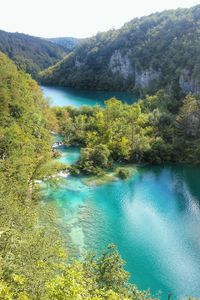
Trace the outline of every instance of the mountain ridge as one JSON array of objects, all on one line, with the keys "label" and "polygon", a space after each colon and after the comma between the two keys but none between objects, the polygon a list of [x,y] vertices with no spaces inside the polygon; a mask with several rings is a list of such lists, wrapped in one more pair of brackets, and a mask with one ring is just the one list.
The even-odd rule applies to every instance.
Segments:
[{"label": "mountain ridge", "polygon": [[79,88],[102,90],[131,90],[145,94],[147,92],[154,92],[160,88],[173,89],[177,94],[191,92],[196,93],[200,93],[200,60],[198,54],[200,50],[200,5],[187,9],[168,10],[140,18],[136,18],[125,24],[122,28],[102,33],[99,33],[95,36],[87,39],[79,45],[60,62],[41,73],[41,79],[43,83]]},{"label": "mountain ridge", "polygon": [[53,38],[47,38],[45,39],[55,44],[62,46],[67,49],[69,50],[73,50],[80,42],[84,40],[85,39],[81,39],[72,37],[57,37]]},{"label": "mountain ridge", "polygon": [[49,41],[47,41],[41,38],[17,32],[13,33],[0,30],[0,51],[1,51],[14,61],[18,68],[24,70],[35,78],[38,76],[38,72],[54,64],[63,58],[69,50],[68,51],[60,45],[56,45]]}]

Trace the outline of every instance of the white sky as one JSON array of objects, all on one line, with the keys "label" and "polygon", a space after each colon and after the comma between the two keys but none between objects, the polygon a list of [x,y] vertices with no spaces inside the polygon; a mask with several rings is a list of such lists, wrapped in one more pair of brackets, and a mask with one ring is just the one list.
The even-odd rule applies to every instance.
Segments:
[{"label": "white sky", "polygon": [[190,7],[200,3],[200,0],[130,0],[0,0],[0,29],[12,32],[16,32],[16,31],[42,37],[60,37],[64,36],[83,37],[89,37],[101,31],[105,31],[112,28],[119,28],[126,22],[134,18],[149,14],[153,12],[180,7]]}]

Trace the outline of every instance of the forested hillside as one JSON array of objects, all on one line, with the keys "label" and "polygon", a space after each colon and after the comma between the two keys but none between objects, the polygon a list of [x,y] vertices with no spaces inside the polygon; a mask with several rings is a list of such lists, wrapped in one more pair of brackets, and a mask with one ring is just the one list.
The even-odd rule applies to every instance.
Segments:
[{"label": "forested hillside", "polygon": [[137,18],[126,24],[120,30],[111,30],[107,32],[98,34],[94,37],[87,39],[59,63],[45,71],[41,75],[42,81],[48,84],[55,84],[79,88],[105,90],[124,90],[128,89],[145,94],[145,92],[153,92],[161,88],[172,90],[174,94],[193,92],[197,94],[200,90],[200,7],[199,5],[190,9],[181,9],[166,11],[160,13],[156,13],[146,17]]},{"label": "forested hillside", "polygon": [[38,72],[54,64],[64,57],[67,51],[65,48],[59,45],[56,45],[46,40],[39,38],[19,33],[11,33],[0,30],[0,50],[13,60],[19,68],[24,70],[32,75],[36,79]]},{"label": "forested hillside", "polygon": [[48,163],[52,157],[51,142],[49,131],[55,121],[51,112],[36,82],[24,73],[18,71],[15,65],[4,54],[0,53],[0,175],[0,299],[19,300],[46,300],[53,299],[62,300],[83,299],[94,300],[111,299],[116,300],[141,299],[152,299],[149,293],[142,292],[128,282],[129,274],[123,269],[124,263],[113,245],[109,246],[107,250],[98,258],[91,254],[79,261],[68,262],[65,249],[55,221],[55,208],[41,202],[40,195],[35,184],[35,179],[44,177],[49,174]]},{"label": "forested hillside", "polygon": [[70,37],[59,37],[57,38],[48,38],[47,40],[58,45],[60,45],[64,47],[69,50],[73,50],[81,41],[81,39]]}]

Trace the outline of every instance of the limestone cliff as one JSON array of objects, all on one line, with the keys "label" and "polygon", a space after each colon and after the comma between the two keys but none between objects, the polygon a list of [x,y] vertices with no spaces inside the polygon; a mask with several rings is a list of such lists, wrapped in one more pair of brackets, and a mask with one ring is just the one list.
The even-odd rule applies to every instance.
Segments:
[{"label": "limestone cliff", "polygon": [[127,54],[123,56],[119,50],[115,50],[110,59],[109,66],[109,68],[114,75],[119,75],[125,80],[131,76],[133,76],[134,72],[133,68],[130,61],[128,54]]},{"label": "limestone cliff", "polygon": [[109,68],[111,71],[113,75],[117,75],[121,76],[124,80],[131,79],[132,79],[133,87],[137,87],[143,89],[148,89],[152,83],[153,82],[158,81],[160,77],[160,72],[156,71],[151,68],[147,70],[138,72],[133,66],[130,59],[131,55],[129,53],[123,56],[120,51],[121,50],[115,50],[112,55],[109,62]]},{"label": "limestone cliff", "polygon": [[79,68],[83,66],[84,64],[84,62],[80,60],[81,59],[77,56],[76,55],[74,63],[76,68]]},{"label": "limestone cliff", "polygon": [[195,94],[199,94],[200,92],[200,84],[197,79],[195,79],[187,69],[183,69],[185,70],[182,70],[179,80],[179,84],[182,91],[186,94],[190,92],[194,93]]},{"label": "limestone cliff", "polygon": [[136,69],[135,74],[135,85],[140,88],[144,89],[148,89],[152,83],[158,81],[160,77],[160,72],[154,70],[150,68],[149,70],[141,71],[139,73]]}]

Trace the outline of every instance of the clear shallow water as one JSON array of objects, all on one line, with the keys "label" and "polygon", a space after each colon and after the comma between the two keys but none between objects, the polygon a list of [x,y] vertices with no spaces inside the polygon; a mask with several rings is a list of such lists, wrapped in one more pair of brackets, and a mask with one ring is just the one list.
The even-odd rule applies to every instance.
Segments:
[{"label": "clear shallow water", "polygon": [[104,106],[104,101],[113,97],[115,97],[120,100],[129,104],[131,104],[137,101],[137,97],[130,93],[124,92],[111,92],[93,91],[79,90],[70,88],[60,87],[45,86],[41,86],[43,92],[46,97],[50,98],[50,104],[53,106],[66,106],[68,105],[78,107],[85,105],[93,106],[97,104],[101,105],[99,106]]},{"label": "clear shallow water", "polygon": [[79,157],[80,153],[80,149],[77,147],[68,147],[62,146],[58,148],[59,150],[62,154],[62,155],[59,159],[60,162],[68,164],[75,164]]},{"label": "clear shallow water", "polygon": [[[126,181],[119,180],[99,186],[90,187],[84,184],[84,178],[68,177],[58,190],[49,189],[47,195],[48,201],[53,201],[59,209],[59,222],[64,234],[68,235],[80,254],[89,249],[93,249],[99,252],[109,243],[114,243],[118,246],[122,256],[127,262],[126,269],[131,272],[131,280],[137,284],[141,289],[151,288],[154,293],[161,290],[166,298],[168,291],[174,296],[200,296],[200,187],[199,183],[200,168],[185,166],[169,166],[164,167],[152,166],[138,168],[136,174]],[[79,154],[78,148],[62,148],[63,156],[60,160],[66,163],[74,163]]]}]

